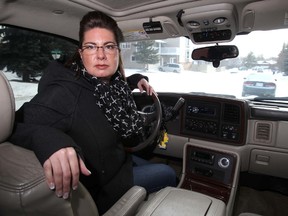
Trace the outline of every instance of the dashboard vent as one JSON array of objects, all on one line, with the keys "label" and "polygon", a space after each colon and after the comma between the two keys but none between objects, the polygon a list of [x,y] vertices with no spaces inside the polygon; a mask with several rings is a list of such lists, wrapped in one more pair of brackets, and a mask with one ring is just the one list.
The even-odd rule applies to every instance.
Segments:
[{"label": "dashboard vent", "polygon": [[240,123],[240,107],[236,105],[230,104],[224,104],[223,119],[226,122],[238,124]]},{"label": "dashboard vent", "polygon": [[256,125],[256,140],[261,141],[261,140],[270,141],[271,129],[271,124],[263,122],[257,122]]}]

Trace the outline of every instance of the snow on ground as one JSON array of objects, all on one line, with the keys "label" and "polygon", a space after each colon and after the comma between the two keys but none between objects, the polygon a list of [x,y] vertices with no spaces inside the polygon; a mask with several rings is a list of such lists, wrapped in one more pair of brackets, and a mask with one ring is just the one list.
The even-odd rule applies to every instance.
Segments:
[{"label": "snow on ground", "polygon": [[[149,82],[157,92],[200,92],[207,93],[220,94],[233,95],[239,98],[241,97],[242,90],[242,86],[244,79],[243,73],[216,72],[206,73],[197,72],[189,71],[183,71],[180,73],[166,72],[162,72],[155,70],[151,70],[147,72],[141,71],[134,69],[125,69],[126,77],[134,73],[141,73],[149,77]],[[4,72],[10,83],[13,89],[14,94],[16,103],[16,109],[18,109],[24,102],[29,101],[37,92],[38,83],[28,83],[18,82],[22,78],[17,77],[16,73]],[[276,96],[287,96],[288,76],[276,75],[280,77],[278,77],[278,85],[277,87]]]}]

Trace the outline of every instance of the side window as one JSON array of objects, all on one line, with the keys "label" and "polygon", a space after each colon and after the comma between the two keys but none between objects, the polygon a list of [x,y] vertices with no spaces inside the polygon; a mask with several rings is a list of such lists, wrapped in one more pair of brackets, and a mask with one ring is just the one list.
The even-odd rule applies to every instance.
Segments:
[{"label": "side window", "polygon": [[28,101],[37,93],[38,83],[42,75],[44,70],[51,61],[56,60],[64,62],[73,55],[77,48],[77,42],[61,37],[57,37],[57,36],[20,28],[0,25],[0,70],[2,70],[10,82],[15,97],[16,109],[18,109],[23,103]]}]

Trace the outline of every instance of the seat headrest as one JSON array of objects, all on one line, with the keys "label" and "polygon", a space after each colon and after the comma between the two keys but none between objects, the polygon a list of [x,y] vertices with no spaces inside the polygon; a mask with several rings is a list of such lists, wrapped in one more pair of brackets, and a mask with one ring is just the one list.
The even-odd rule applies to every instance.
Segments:
[{"label": "seat headrest", "polygon": [[2,71],[0,71],[0,122],[0,143],[4,142],[11,134],[13,127],[15,115],[15,101],[12,89],[10,84],[6,77]]}]

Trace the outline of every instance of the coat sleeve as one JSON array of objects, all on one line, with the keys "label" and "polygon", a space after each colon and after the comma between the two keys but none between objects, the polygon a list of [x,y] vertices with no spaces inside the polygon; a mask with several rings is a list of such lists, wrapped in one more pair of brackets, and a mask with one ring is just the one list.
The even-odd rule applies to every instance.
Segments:
[{"label": "coat sleeve", "polygon": [[143,78],[147,80],[149,83],[149,81],[148,77],[141,74],[133,74],[128,77],[127,78],[127,82],[129,86],[132,91],[137,88],[137,85],[139,81]]},{"label": "coat sleeve", "polygon": [[78,154],[83,157],[80,148],[66,132],[69,130],[71,124],[75,103],[75,97],[66,89],[60,86],[54,85],[47,88],[39,93],[29,102],[24,104],[16,113],[16,118],[13,132],[10,138],[12,143],[34,151],[35,154],[42,165],[52,154],[62,148],[69,147],[74,147]]}]

